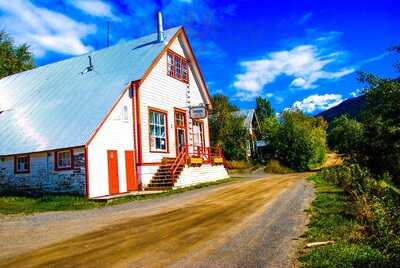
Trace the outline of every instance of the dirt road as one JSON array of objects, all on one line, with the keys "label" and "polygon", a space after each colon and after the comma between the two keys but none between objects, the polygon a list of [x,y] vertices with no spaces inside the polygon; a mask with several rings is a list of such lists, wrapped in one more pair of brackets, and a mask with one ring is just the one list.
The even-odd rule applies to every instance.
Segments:
[{"label": "dirt road", "polygon": [[296,249],[295,238],[302,234],[306,219],[304,209],[309,205],[313,195],[312,187],[303,179],[311,174],[272,175],[266,178],[247,180],[203,189],[156,200],[138,202],[112,207],[86,211],[48,213],[28,216],[4,217],[0,219],[0,267],[41,267],[45,266],[58,267],[106,267],[110,266],[121,267],[253,267],[286,267],[290,265]]}]

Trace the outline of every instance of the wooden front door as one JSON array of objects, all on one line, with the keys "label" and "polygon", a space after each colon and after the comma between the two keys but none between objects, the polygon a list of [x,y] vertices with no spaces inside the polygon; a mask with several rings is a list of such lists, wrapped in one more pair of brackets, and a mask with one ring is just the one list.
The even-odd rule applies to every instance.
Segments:
[{"label": "wooden front door", "polygon": [[107,152],[108,166],[108,171],[109,189],[109,193],[110,195],[119,193],[119,185],[118,164],[118,154],[116,150],[108,150]]},{"label": "wooden front door", "polygon": [[125,161],[126,173],[127,187],[127,191],[134,191],[138,190],[137,178],[136,173],[136,164],[135,155],[134,151],[125,151]]},{"label": "wooden front door", "polygon": [[186,123],[186,113],[182,111],[175,111],[175,127],[176,147],[176,155],[178,155],[185,147],[187,142]]}]

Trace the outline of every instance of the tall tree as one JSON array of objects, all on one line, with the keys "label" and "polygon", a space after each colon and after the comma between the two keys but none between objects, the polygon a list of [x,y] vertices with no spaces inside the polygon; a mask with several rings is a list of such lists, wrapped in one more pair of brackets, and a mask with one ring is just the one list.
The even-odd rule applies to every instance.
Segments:
[{"label": "tall tree", "polygon": [[247,130],[244,126],[244,119],[235,115],[235,112],[239,110],[236,106],[229,102],[229,98],[221,94],[217,94],[212,97],[213,105],[213,110],[210,111],[209,122],[211,142],[212,146],[222,146],[226,158],[230,160],[242,160],[246,158],[246,151],[247,143],[249,139],[249,135]]},{"label": "tall tree", "polygon": [[273,116],[274,111],[268,99],[267,99],[260,96],[256,98],[256,109],[255,109],[257,117],[258,117],[259,121],[264,121],[265,119],[270,117]]},{"label": "tall tree", "polygon": [[34,68],[35,64],[32,55],[29,51],[29,47],[27,44],[17,45],[13,41],[6,32],[0,30],[0,78],[1,78],[20,72]]}]

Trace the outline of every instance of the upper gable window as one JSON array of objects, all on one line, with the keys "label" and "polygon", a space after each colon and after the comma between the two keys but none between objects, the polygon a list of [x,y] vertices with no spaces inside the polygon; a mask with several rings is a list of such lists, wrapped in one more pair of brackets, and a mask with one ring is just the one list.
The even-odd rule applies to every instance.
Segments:
[{"label": "upper gable window", "polygon": [[186,83],[190,82],[189,81],[188,66],[187,60],[183,57],[179,55],[172,51],[168,51],[167,56],[167,73],[168,75]]}]

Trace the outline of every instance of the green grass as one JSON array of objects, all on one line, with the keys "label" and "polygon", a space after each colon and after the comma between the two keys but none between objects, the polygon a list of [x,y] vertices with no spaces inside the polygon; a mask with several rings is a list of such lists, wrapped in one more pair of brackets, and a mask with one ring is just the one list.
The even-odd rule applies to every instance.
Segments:
[{"label": "green grass", "polygon": [[341,189],[324,181],[320,176],[314,176],[309,179],[315,184],[316,190],[316,197],[312,205],[310,222],[305,236],[307,243],[321,241],[333,240],[336,243],[325,246],[312,248],[305,251],[299,258],[304,267],[375,267],[380,263],[384,263],[384,257],[378,250],[374,249],[364,242],[361,232],[361,227],[353,217],[348,212],[350,205]]},{"label": "green grass", "polygon": [[63,195],[53,195],[38,197],[7,196],[0,197],[0,214],[8,215],[11,214],[30,214],[39,212],[56,211],[81,210],[97,208],[106,206],[110,206],[130,202],[144,200],[159,198],[181,193],[210,186],[236,181],[239,179],[235,178],[228,178],[230,179],[225,179],[214,182],[209,182],[195,185],[190,187],[180,188],[155,194],[136,196],[128,196],[114,199],[108,203],[89,200],[84,197]]}]

